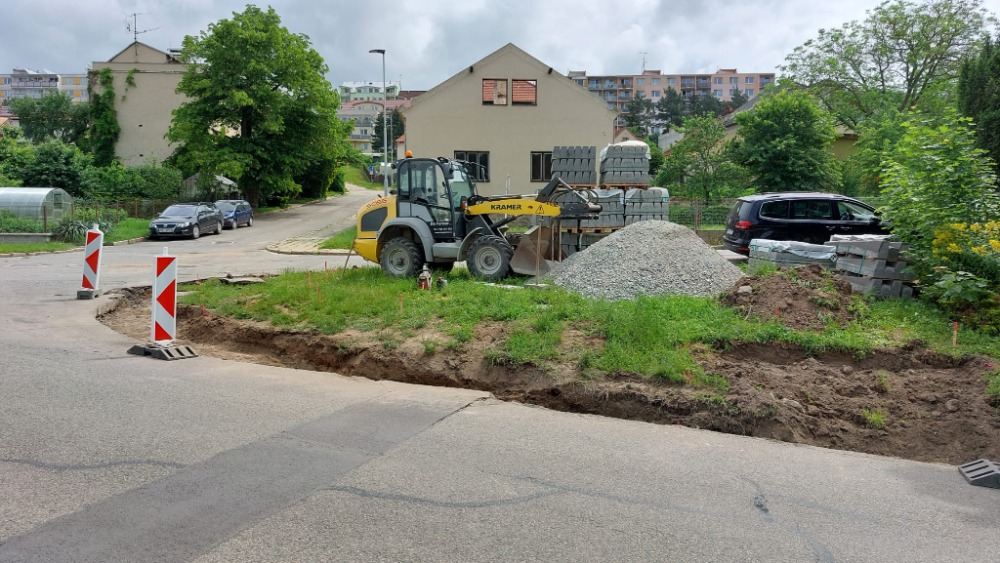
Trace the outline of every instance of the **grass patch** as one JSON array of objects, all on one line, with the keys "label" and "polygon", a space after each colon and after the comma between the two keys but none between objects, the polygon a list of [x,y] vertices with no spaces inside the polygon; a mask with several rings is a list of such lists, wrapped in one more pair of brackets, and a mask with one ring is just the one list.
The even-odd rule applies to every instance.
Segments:
[{"label": "grass patch", "polygon": [[0,243],[0,254],[23,253],[32,253],[51,252],[78,248],[78,246],[70,243],[54,242],[46,243]]},{"label": "grass patch", "polygon": [[[290,272],[270,278],[263,286],[229,286],[213,281],[184,288],[192,293],[181,298],[184,303],[203,304],[222,315],[268,322],[279,328],[334,334],[350,329],[373,333],[385,348],[394,348],[426,326],[433,326],[440,337],[422,342],[426,355],[464,347],[486,326],[501,336],[485,356],[488,363],[504,366],[574,364],[588,377],[600,377],[602,373],[622,372],[715,390],[714,394],[724,394],[729,387],[726,379],[705,372],[696,359],[708,348],[724,348],[736,342],[796,344],[813,353],[837,351],[861,357],[880,347],[898,347],[916,339],[949,354],[980,354],[1000,358],[1000,337],[970,332],[957,348],[951,348],[950,321],[935,309],[916,301],[893,300],[862,302],[858,309],[859,319],[846,328],[830,327],[822,331],[795,331],[776,323],[742,317],[713,299],[685,296],[641,297],[633,301],[597,301],[553,287],[545,291],[489,286],[471,278],[464,268],[449,273],[449,283],[443,290],[425,291],[417,289],[415,280],[390,279],[375,267],[323,272]],[[586,351],[566,344],[565,335],[585,335]],[[994,375],[988,388],[1000,398],[1000,375]],[[888,380],[879,384],[888,391]],[[519,278],[505,283],[519,285]]]},{"label": "grass patch", "polygon": [[987,384],[986,389],[986,393],[991,402],[1000,408],[1000,369],[989,371],[985,376]]},{"label": "grass patch", "polygon": [[383,190],[385,186],[381,183],[376,183],[369,181],[363,171],[358,168],[352,166],[344,167],[345,173],[345,180],[347,183],[373,190]]},{"label": "grass patch", "polygon": [[342,231],[334,236],[325,240],[319,247],[323,249],[350,249],[357,234],[357,229],[356,225],[346,230]]},{"label": "grass patch", "polygon": [[115,227],[105,234],[105,243],[110,243],[125,240],[129,240],[137,238],[142,238],[148,235],[149,230],[150,220],[143,219],[128,218],[117,223]]},{"label": "grass patch", "polygon": [[886,425],[887,415],[882,409],[874,409],[861,408],[861,415],[867,427],[878,430],[884,429]]}]

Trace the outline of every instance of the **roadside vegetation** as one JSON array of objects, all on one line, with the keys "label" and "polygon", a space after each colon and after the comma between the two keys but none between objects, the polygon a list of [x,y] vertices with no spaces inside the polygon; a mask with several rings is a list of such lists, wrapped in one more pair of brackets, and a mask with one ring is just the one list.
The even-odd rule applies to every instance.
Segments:
[{"label": "roadside vegetation", "polygon": [[[181,302],[206,307],[221,315],[270,323],[277,328],[335,334],[348,330],[364,332],[387,349],[396,346],[404,339],[426,332],[434,335],[430,351],[466,345],[484,324],[502,324],[505,337],[486,353],[487,362],[512,367],[530,364],[541,367],[557,363],[576,363],[584,377],[599,377],[611,373],[626,373],[724,390],[726,382],[705,372],[696,360],[705,347],[722,348],[738,343],[785,343],[800,346],[810,353],[836,351],[862,357],[879,348],[902,346],[919,340],[932,349],[948,355],[980,354],[1000,358],[1000,337],[967,330],[953,348],[951,319],[933,305],[918,301],[870,301],[856,297],[856,320],[844,330],[832,325],[821,331],[795,331],[780,324],[743,317],[714,299],[682,296],[642,297],[634,301],[604,301],[591,299],[553,287],[541,291],[517,285],[490,285],[471,279],[465,269],[457,269],[448,276],[449,283],[441,290],[418,290],[414,281],[388,278],[376,267],[311,273],[291,272],[270,278],[262,285],[232,286],[213,281],[186,287]],[[1000,375],[989,384],[1000,389]]]},{"label": "roadside vegetation", "polygon": [[350,249],[357,234],[357,227],[354,226],[339,233],[321,243],[320,248],[323,249],[338,249],[345,250]]}]

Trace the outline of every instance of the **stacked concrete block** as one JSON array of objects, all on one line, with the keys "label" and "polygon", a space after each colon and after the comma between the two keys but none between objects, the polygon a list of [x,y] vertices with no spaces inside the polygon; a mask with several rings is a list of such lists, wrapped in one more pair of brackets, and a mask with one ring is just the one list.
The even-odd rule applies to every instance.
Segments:
[{"label": "stacked concrete block", "polygon": [[605,186],[649,186],[649,169],[648,146],[611,144],[603,151],[600,163],[600,185]]},{"label": "stacked concrete block", "polygon": [[624,223],[628,225],[647,220],[654,220],[667,221],[669,216],[669,193],[666,188],[653,187],[646,189],[634,189],[626,191],[625,198]]},{"label": "stacked concrete block", "polygon": [[559,146],[553,148],[552,161],[552,176],[561,178],[566,183],[572,185],[587,185],[592,186],[596,184],[596,147],[572,146]]},{"label": "stacked concrete block", "polygon": [[850,283],[856,292],[873,294],[882,298],[911,298],[913,289],[907,283],[914,280],[913,272],[908,269],[904,257],[907,247],[905,243],[889,240],[887,235],[834,235],[827,244],[835,247],[838,255],[835,268],[841,277]]}]

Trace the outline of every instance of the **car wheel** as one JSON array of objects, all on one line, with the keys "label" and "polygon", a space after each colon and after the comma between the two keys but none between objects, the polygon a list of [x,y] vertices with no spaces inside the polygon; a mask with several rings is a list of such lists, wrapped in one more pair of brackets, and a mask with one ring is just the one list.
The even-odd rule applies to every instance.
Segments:
[{"label": "car wheel", "polygon": [[384,272],[389,275],[403,278],[416,276],[421,268],[423,254],[414,242],[401,236],[389,241],[382,250],[380,258],[380,263]]},{"label": "car wheel", "polygon": [[191,236],[192,240],[198,239],[200,236],[200,230],[198,225],[197,224],[192,227],[192,231]]},{"label": "car wheel", "polygon": [[223,222],[219,220],[216,224],[216,228],[214,234],[218,235],[222,233],[223,227]]},{"label": "car wheel", "polygon": [[253,225],[253,220],[254,222],[253,216],[250,216],[247,220],[246,226],[248,227],[252,227]]}]

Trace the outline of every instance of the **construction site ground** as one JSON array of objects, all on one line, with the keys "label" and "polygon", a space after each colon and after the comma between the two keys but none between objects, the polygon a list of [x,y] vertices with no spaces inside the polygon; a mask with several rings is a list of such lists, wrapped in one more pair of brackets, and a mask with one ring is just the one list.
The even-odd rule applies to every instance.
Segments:
[{"label": "construction site ground", "polygon": [[[930,350],[915,342],[857,357],[842,353],[809,354],[791,345],[737,343],[725,349],[700,348],[694,351],[706,371],[726,378],[728,391],[666,383],[625,373],[610,373],[598,378],[581,378],[575,365],[503,367],[488,364],[484,352],[505,338],[506,327],[501,323],[479,325],[476,336],[461,348],[442,347],[429,354],[424,342],[448,338],[429,327],[398,345],[387,349],[376,335],[352,331],[331,335],[280,330],[261,323],[218,316],[199,307],[181,307],[178,312],[178,344],[190,344],[199,354],[246,362],[332,372],[345,375],[423,384],[473,388],[492,392],[497,398],[566,411],[686,426],[831,448],[957,465],[978,458],[1000,459],[1000,414],[985,393],[984,374],[993,368],[995,359],[978,357],[956,359]],[[764,279],[744,278],[722,300],[752,316],[780,311],[779,322],[797,330],[815,329],[818,318],[838,310],[841,322],[849,319],[848,307],[831,307],[830,294],[818,300],[812,291],[777,274]],[[116,308],[102,316],[103,323],[139,341],[148,340],[150,316],[148,291],[123,289]],[[562,345],[569,348],[601,346],[593,338],[567,331]],[[864,412],[884,414],[884,427],[864,416]],[[835,299],[848,301],[851,289],[842,287]],[[746,284],[755,288],[751,294],[736,291]]]}]

